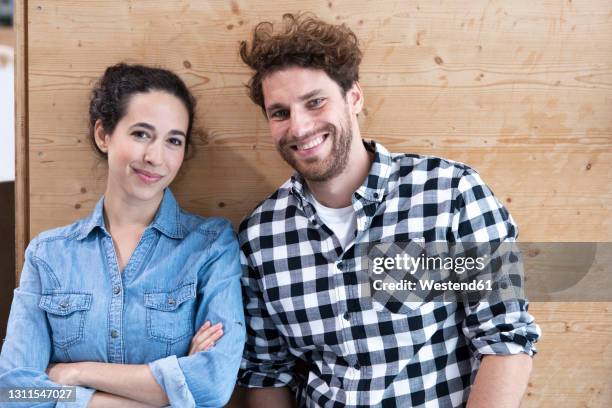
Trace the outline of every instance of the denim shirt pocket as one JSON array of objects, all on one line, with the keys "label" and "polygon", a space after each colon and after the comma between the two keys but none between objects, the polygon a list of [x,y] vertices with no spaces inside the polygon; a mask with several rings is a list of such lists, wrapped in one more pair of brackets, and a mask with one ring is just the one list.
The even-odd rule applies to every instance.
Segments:
[{"label": "denim shirt pocket", "polygon": [[196,291],[196,283],[190,283],[169,291],[157,292],[149,292],[144,294],[144,302],[146,309],[146,315],[148,336],[153,339],[171,344],[179,341],[193,334],[193,325]]},{"label": "denim shirt pocket", "polygon": [[92,294],[86,293],[54,293],[50,294],[42,295],[39,303],[39,307],[46,311],[48,320],[51,327],[53,344],[59,348],[65,349],[77,343],[83,339],[84,327],[87,315],[87,311],[91,308]]}]

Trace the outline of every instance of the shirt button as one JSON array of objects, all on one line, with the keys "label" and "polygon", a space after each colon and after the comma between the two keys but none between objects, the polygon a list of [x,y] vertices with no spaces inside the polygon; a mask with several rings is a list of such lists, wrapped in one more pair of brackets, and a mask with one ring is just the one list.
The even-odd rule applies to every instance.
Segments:
[{"label": "shirt button", "polygon": [[375,193],[373,194],[374,198],[378,198],[379,196],[379,194],[377,193]]},{"label": "shirt button", "polygon": [[121,292],[121,288],[118,286],[117,286],[113,288],[113,293],[116,295],[120,293]]},{"label": "shirt button", "polygon": [[352,367],[356,370],[360,370],[361,367],[360,367],[359,363],[354,363],[356,364]]},{"label": "shirt button", "polygon": [[117,330],[112,330],[111,332],[111,336],[112,338],[116,338],[119,337],[119,334]]},{"label": "shirt button", "polygon": [[337,264],[337,268],[340,270],[342,270],[343,266],[343,263],[342,262],[338,262]]},{"label": "shirt button", "polygon": [[168,304],[170,305],[174,305],[176,303],[175,299],[171,298],[168,300]]},{"label": "shirt button", "polygon": [[344,319],[348,321],[349,319],[350,321],[350,316],[351,316],[349,312],[345,312],[343,316]]}]

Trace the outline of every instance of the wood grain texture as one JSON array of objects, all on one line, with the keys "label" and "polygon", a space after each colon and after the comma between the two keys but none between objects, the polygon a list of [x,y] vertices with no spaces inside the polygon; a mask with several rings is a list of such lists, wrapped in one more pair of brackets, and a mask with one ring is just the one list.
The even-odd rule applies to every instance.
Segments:
[{"label": "wood grain texture", "polygon": [[29,99],[28,78],[28,35],[27,12],[27,0],[14,5],[15,52],[14,56],[15,100],[15,203],[15,252],[16,282],[19,282],[19,273],[23,265],[25,250],[30,238],[30,216],[29,177],[30,171],[29,162],[28,103]]},{"label": "wood grain texture", "polygon": [[[257,22],[265,19],[278,20],[282,13],[307,9],[330,21],[344,22],[356,31],[365,53],[360,76],[367,103],[360,119],[363,136],[383,142],[390,150],[439,155],[474,166],[508,208],[519,225],[522,241],[612,241],[612,7],[608,0],[522,1],[335,1],[167,1],[27,1],[27,27],[21,24],[17,39],[27,39],[28,74],[18,91],[23,121],[19,141],[24,147],[19,175],[30,183],[30,195],[22,183],[18,214],[18,260],[21,256],[28,236],[86,215],[104,190],[105,168],[89,150],[86,125],[88,91],[106,66],[122,60],[158,65],[177,71],[198,98],[195,156],[187,162],[172,188],[186,210],[205,215],[222,215],[235,224],[290,174],[271,143],[264,117],[246,96],[245,86],[250,73],[239,61],[236,48]],[[612,305],[608,303],[540,303],[531,306],[544,334],[523,407],[607,407],[612,405]]]}]

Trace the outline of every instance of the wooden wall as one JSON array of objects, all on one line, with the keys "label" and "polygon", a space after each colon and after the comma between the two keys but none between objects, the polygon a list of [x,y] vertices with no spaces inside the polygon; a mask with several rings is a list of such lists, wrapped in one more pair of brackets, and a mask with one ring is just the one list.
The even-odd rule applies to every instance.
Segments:
[{"label": "wooden wall", "polygon": [[[347,23],[359,36],[365,54],[360,77],[367,100],[361,121],[363,135],[384,142],[391,150],[433,154],[468,163],[477,169],[519,222],[522,241],[612,241],[612,3],[604,0],[526,1],[330,1],[264,0],[236,1],[57,1],[27,0],[17,7],[22,54],[16,60],[21,67],[18,102],[18,263],[28,239],[44,229],[64,224],[87,214],[104,190],[104,168],[89,150],[86,125],[87,99],[90,87],[106,66],[121,61],[157,64],[178,71],[198,97],[199,127],[195,138],[196,152],[173,187],[183,207],[199,214],[228,216],[235,224],[291,173],[272,146],[264,117],[247,98],[244,85],[250,74],[238,59],[237,45],[261,19],[278,20],[283,12],[309,10],[328,20]],[[532,303],[532,310],[544,332],[523,407],[612,407],[612,303]]]}]

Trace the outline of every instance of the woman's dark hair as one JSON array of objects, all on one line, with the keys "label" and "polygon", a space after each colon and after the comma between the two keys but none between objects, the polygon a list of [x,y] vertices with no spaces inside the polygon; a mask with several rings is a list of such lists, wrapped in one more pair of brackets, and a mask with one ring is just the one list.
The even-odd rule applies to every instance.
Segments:
[{"label": "woman's dark hair", "polygon": [[295,14],[283,14],[281,30],[276,30],[272,22],[261,22],[254,28],[251,43],[242,40],[239,51],[241,58],[254,72],[248,84],[249,96],[254,103],[260,106],[265,114],[265,110],[262,83],[266,76],[276,71],[295,66],[323,70],[333,80],[337,83],[345,94],[359,78],[359,68],[362,58],[362,53],[359,47],[356,35],[344,24],[338,25],[329,24],[308,13],[299,13]]},{"label": "woman's dark hair", "polygon": [[132,96],[139,93],[146,93],[152,91],[162,91],[175,96],[183,103],[188,113],[188,127],[186,137],[185,148],[187,152],[190,143],[196,102],[193,96],[183,81],[175,74],[168,70],[140,65],[132,65],[120,63],[107,68],[92,90],[89,112],[90,139],[95,149],[103,158],[107,157],[105,153],[101,151],[95,143],[94,132],[96,121],[101,120],[102,127],[107,134],[112,134],[116,126],[126,113],[126,109]]}]

